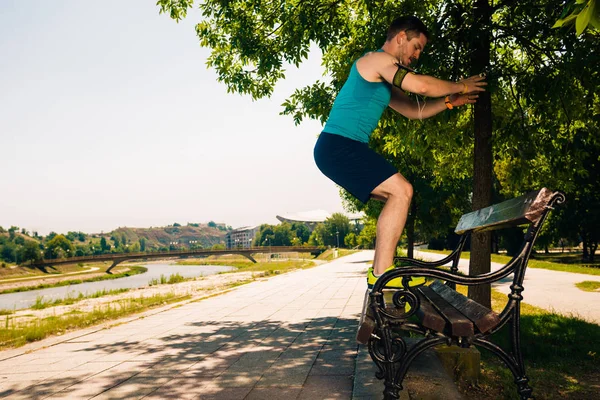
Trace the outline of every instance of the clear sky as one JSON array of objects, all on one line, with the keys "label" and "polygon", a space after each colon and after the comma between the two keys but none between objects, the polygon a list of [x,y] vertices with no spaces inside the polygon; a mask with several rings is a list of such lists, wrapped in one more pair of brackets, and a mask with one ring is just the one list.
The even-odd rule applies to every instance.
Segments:
[{"label": "clear sky", "polygon": [[228,93],[205,63],[210,50],[200,47],[193,27],[200,17],[196,9],[178,24],[160,12],[154,0],[100,1],[60,0],[0,0],[0,149],[2,172],[0,187],[0,227],[15,225],[42,234],[71,231],[100,232],[123,226],[144,227],[193,222],[222,221],[234,227],[276,222],[276,214],[322,209],[332,212],[343,211],[337,187],[319,172],[313,161],[312,150],[322,124],[309,120],[296,128],[291,117],[279,115],[283,101],[297,88],[323,77],[319,53],[315,50],[300,68],[291,67],[271,98],[252,102],[251,97]]}]

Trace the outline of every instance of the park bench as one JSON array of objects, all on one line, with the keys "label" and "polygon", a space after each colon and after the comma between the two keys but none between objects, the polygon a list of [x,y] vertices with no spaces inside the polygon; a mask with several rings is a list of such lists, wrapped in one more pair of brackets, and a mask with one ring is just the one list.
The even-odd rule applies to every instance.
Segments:
[{"label": "park bench", "polygon": [[[520,303],[522,299],[523,283],[526,267],[536,239],[549,211],[557,204],[564,203],[564,194],[543,189],[463,215],[454,231],[460,236],[456,249],[447,257],[439,261],[427,262],[409,258],[395,258],[396,268],[385,273],[379,278],[371,291],[367,291],[357,335],[357,342],[368,345],[369,352],[378,369],[376,375],[378,379],[384,379],[384,399],[398,399],[403,380],[410,365],[418,355],[429,348],[439,345],[457,345],[464,348],[476,345],[491,351],[503,361],[513,374],[519,395],[523,399],[531,398],[532,390],[526,377],[520,344]],[[470,233],[528,225],[519,253],[499,270],[475,276],[465,276],[458,272],[459,258]],[[456,284],[469,286],[495,283],[513,274],[511,289],[506,306],[499,314],[457,292]],[[508,323],[510,329],[511,349],[507,351],[491,341],[490,337]],[[408,348],[401,331],[413,332],[423,337]],[[427,284],[415,287],[408,285],[411,277],[429,277]],[[395,278],[402,278],[403,288],[385,289],[386,283]],[[439,268],[449,263],[452,267]]]}]

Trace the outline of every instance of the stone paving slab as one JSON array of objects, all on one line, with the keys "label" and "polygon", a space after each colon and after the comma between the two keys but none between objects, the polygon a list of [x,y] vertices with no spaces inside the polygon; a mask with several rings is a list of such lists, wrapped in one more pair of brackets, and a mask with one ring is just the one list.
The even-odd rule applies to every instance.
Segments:
[{"label": "stone paving slab", "polygon": [[[138,316],[53,338],[19,349],[0,352],[0,399],[216,399],[352,399],[381,398],[383,383],[374,379],[374,365],[364,350],[357,345],[354,339],[364,296],[366,261],[372,258],[372,252],[361,252],[311,269],[285,274],[239,287],[223,295],[151,311]],[[409,384],[403,394],[405,399],[412,392]]]},{"label": "stone paving slab", "polygon": [[[432,350],[427,350],[418,357],[411,365],[403,383],[404,388],[400,393],[400,400],[459,400],[463,399],[451,378],[446,374],[440,361]],[[361,345],[356,358],[356,373],[354,383],[354,388],[352,400],[381,399],[383,391],[383,381],[379,381],[375,377],[376,368],[370,357],[367,347]],[[406,345],[411,346],[415,342],[408,339]]]}]

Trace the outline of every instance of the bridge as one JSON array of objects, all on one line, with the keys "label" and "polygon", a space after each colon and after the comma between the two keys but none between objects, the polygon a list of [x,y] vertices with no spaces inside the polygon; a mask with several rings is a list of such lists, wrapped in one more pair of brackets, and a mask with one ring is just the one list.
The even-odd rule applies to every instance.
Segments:
[{"label": "bridge", "polygon": [[310,253],[316,257],[323,252],[326,248],[313,246],[271,246],[267,247],[255,247],[243,248],[221,249],[206,249],[184,250],[156,252],[147,252],[108,254],[52,259],[43,259],[31,264],[34,267],[45,267],[59,265],[92,262],[112,261],[112,265],[105,271],[108,273],[119,264],[125,261],[143,259],[147,260],[154,259],[162,259],[192,257],[206,257],[212,255],[229,255],[236,254],[244,256],[255,263],[257,262],[252,256],[253,254],[266,253],[284,253],[295,252]]}]

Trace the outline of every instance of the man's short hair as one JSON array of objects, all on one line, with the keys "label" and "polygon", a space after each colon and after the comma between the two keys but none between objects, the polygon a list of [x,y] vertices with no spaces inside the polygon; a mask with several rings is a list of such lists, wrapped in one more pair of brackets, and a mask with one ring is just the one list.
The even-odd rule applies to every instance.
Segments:
[{"label": "man's short hair", "polygon": [[412,16],[403,16],[395,19],[391,24],[388,30],[387,37],[388,41],[394,38],[399,32],[404,31],[406,32],[407,38],[409,40],[421,34],[425,35],[429,40],[429,33],[427,28],[421,20],[416,17]]}]

